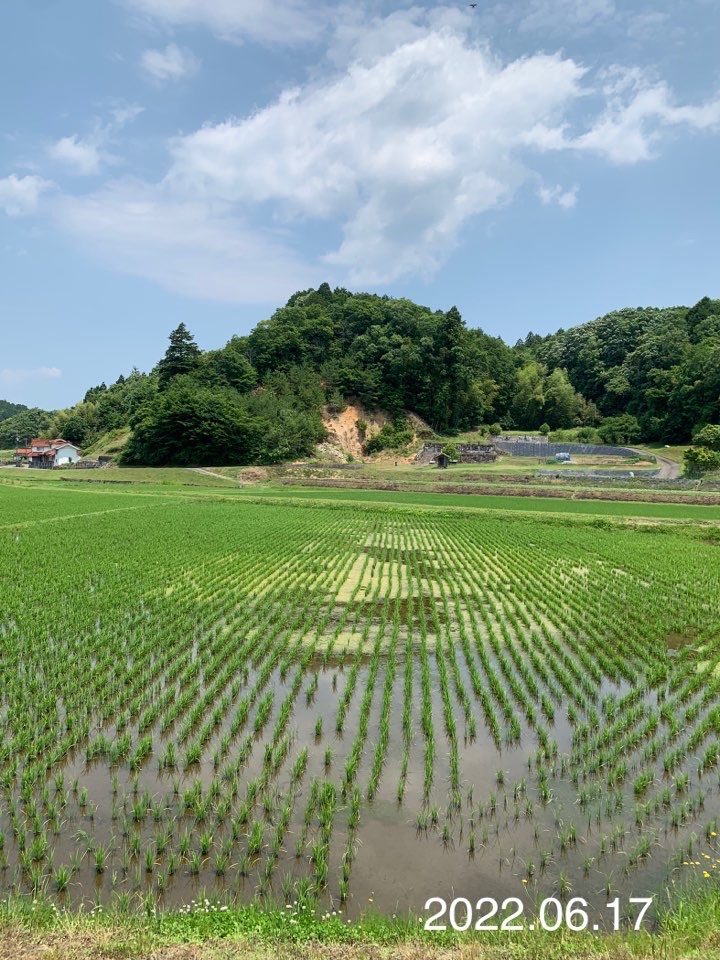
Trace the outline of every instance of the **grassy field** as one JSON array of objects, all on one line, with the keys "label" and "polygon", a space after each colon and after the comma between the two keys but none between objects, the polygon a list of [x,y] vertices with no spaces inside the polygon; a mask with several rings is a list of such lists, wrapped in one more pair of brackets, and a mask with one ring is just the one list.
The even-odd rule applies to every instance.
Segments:
[{"label": "grassy field", "polygon": [[[720,506],[693,502],[699,494],[687,492],[674,503],[659,502],[657,491],[633,491],[643,499],[638,501],[623,500],[621,489],[616,500],[583,499],[582,492],[564,499],[552,495],[554,487],[541,485],[519,491],[522,495],[483,493],[454,493],[407,489],[401,490],[361,489],[291,485],[280,476],[260,482],[240,483],[237,478],[243,471],[239,468],[216,468],[226,476],[198,472],[181,468],[121,468],[104,471],[19,471],[9,468],[0,472],[0,488],[57,490],[59,496],[77,491],[100,495],[219,497],[284,501],[289,499],[316,502],[356,504],[384,504],[404,507],[502,511],[520,513],[629,518],[641,520],[680,520],[700,523],[720,521]],[[334,479],[341,482],[356,477],[336,474]]]},{"label": "grassy field", "polygon": [[645,444],[638,448],[651,454],[660,456],[678,463],[682,463],[685,452],[689,449],[689,445],[666,445],[659,443]]},{"label": "grassy field", "polygon": [[485,494],[463,494],[404,491],[368,490],[301,487],[249,486],[237,491],[237,495],[251,498],[296,499],[351,503],[381,503],[422,507],[456,508],[531,513],[547,513],[565,515],[594,515],[600,517],[634,517],[644,519],[689,520],[695,522],[720,522],[720,507],[688,503],[669,503],[637,502],[561,499],[542,496],[542,490],[532,497],[522,497]]},{"label": "grassy field", "polygon": [[102,469],[73,469],[61,470],[18,469],[12,467],[0,470],[0,483],[64,483],[112,486],[123,484],[179,486],[218,487],[226,486],[233,487],[238,485],[229,477],[224,480],[207,472],[178,467],[173,468],[113,467]]}]

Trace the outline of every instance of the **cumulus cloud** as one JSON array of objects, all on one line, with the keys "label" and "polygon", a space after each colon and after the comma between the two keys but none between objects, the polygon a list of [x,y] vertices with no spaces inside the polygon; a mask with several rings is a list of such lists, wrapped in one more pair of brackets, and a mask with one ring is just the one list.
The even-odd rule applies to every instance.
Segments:
[{"label": "cumulus cloud", "polygon": [[63,137],[48,146],[47,151],[51,158],[72,170],[76,174],[84,176],[98,175],[104,163],[113,163],[116,159],[107,149],[115,135],[142,112],[142,108],[134,104],[115,108],[111,112],[111,120],[105,124],[95,123],[92,132],[85,137],[75,134]]},{"label": "cumulus cloud", "polygon": [[276,302],[300,287],[320,280],[319,274],[288,249],[281,235],[253,228],[222,203],[179,197],[164,189],[138,180],[127,179],[113,182],[86,197],[60,197],[54,209],[59,227],[96,256],[119,272],[148,279],[172,292],[192,297],[228,302]]},{"label": "cumulus cloud", "polygon": [[585,132],[574,137],[560,139],[559,146],[598,154],[614,164],[633,164],[654,158],[659,143],[670,129],[680,127],[699,132],[720,129],[720,93],[698,105],[678,104],[666,83],[649,79],[641,70],[633,68],[609,70],[601,87],[604,107]]},{"label": "cumulus cloud", "polygon": [[141,58],[141,67],[147,75],[157,82],[175,81],[191,76],[196,73],[199,68],[199,61],[191,51],[179,47],[174,43],[169,43],[164,50],[152,49],[145,50]]},{"label": "cumulus cloud", "polygon": [[549,125],[560,121],[568,105],[581,95],[582,68],[561,56],[537,55],[502,66],[482,48],[471,45],[460,31],[428,28],[409,42],[352,64],[343,74],[321,84],[285,92],[274,104],[250,117],[207,127],[172,143],[174,163],[166,181],[175,188],[236,203],[273,202],[282,216],[343,220],[345,233],[340,247],[328,253],[327,262],[346,268],[354,281],[389,280],[408,272],[435,269],[456,243],[458,232],[466,220],[509,199],[526,174],[518,154],[525,132],[540,119]]},{"label": "cumulus cloud", "polygon": [[[234,302],[278,300],[286,291],[309,285],[327,271],[335,281],[356,284],[386,283],[405,275],[428,275],[439,268],[461,240],[463,228],[474,218],[511,201],[525,181],[538,182],[537,157],[542,153],[544,177],[553,151],[578,158],[591,153],[618,165],[651,160],[663,138],[674,130],[709,131],[720,125],[720,97],[696,105],[677,103],[669,87],[638,70],[616,69],[597,75],[563,54],[535,54],[504,63],[474,37],[467,12],[444,8],[412,9],[383,18],[347,21],[315,80],[283,92],[275,101],[249,115],[206,126],[169,142],[170,166],[160,184],[124,179],[82,198],[61,198],[56,205],[58,223],[117,269],[151,279],[176,292]],[[539,200],[570,210],[577,203],[578,187],[547,186],[540,180]],[[313,264],[293,252],[308,236],[323,248]],[[209,9],[229,15],[241,5],[210,4]],[[166,4],[190,15],[195,3]],[[141,0],[159,7],[162,0]]]},{"label": "cumulus cloud", "polygon": [[80,138],[77,133],[60,139],[49,146],[48,151],[50,157],[73,169],[77,173],[83,175],[93,175],[99,172],[101,164],[101,155],[99,142],[94,138]]},{"label": "cumulus cloud", "polygon": [[325,30],[332,6],[320,0],[229,0],[125,0],[127,6],[171,26],[204,26],[223,39],[235,41],[249,40],[265,44],[290,46],[314,40]]},{"label": "cumulus cloud", "polygon": [[21,177],[12,174],[0,180],[0,208],[9,216],[20,216],[34,213],[37,209],[41,194],[49,190],[55,185],[51,182],[35,175],[29,175]]},{"label": "cumulus cloud", "polygon": [[32,369],[12,369],[8,368],[0,369],[0,383],[10,386],[34,380],[55,379],[61,377],[62,371],[56,367],[40,367]]}]

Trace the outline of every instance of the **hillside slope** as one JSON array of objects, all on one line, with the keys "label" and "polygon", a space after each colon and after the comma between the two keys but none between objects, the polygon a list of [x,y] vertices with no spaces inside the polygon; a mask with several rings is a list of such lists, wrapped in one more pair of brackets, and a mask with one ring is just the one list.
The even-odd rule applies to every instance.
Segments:
[{"label": "hillside slope", "polygon": [[[269,464],[307,458],[332,435],[324,453],[359,456],[363,446],[356,420],[366,420],[370,445],[402,449],[416,437],[412,414],[429,430],[449,436],[495,423],[502,429],[576,429],[609,443],[688,442],[697,427],[720,420],[720,301],[705,298],[693,307],[626,309],[545,338],[531,334],[512,348],[465,323],[456,308],[438,312],[410,301],[322,286],[300,292],[246,336],[233,338],[221,349],[201,351],[182,323],[171,334],[168,350],[149,374],[134,371],[114,384],[93,387],[76,406],[59,412],[23,411],[0,424],[0,447],[11,446],[17,435],[60,435],[88,450],[108,432],[132,431],[120,454],[125,463],[139,465],[178,465]],[[327,410],[344,411],[335,423]],[[384,432],[380,443],[372,431]]]}]

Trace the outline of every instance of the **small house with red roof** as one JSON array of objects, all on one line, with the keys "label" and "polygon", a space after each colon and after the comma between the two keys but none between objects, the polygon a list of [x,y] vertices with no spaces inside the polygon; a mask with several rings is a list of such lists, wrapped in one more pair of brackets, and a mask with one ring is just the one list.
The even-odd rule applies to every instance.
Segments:
[{"label": "small house with red roof", "polygon": [[19,464],[26,463],[31,467],[40,468],[48,468],[75,463],[80,460],[80,449],[73,444],[61,438],[51,439],[33,438],[29,446],[17,448],[15,452],[15,462]]}]

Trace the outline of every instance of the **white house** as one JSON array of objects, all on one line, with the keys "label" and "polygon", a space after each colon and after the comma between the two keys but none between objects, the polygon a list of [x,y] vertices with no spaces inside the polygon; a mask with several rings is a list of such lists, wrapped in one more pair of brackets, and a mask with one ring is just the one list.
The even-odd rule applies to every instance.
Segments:
[{"label": "white house", "polygon": [[54,447],[55,451],[55,465],[60,465],[78,462],[81,458],[79,448],[72,444],[66,441],[54,441],[54,444],[61,444]]},{"label": "white house", "polygon": [[50,440],[38,438],[33,438],[29,447],[17,448],[15,456],[16,462],[29,462],[31,466],[44,468],[75,463],[81,459],[79,447],[61,438]]}]

